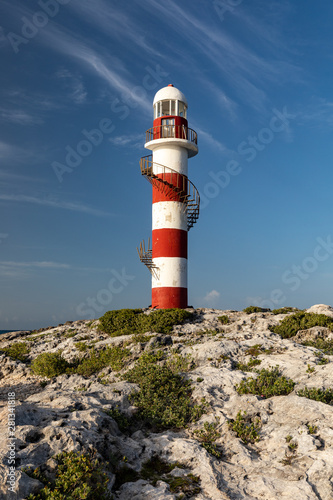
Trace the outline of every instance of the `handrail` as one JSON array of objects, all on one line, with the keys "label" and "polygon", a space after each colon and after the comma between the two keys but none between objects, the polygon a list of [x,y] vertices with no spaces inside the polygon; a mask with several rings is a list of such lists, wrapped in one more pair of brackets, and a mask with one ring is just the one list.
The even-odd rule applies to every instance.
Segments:
[{"label": "handrail", "polygon": [[[141,173],[154,185],[160,189],[165,190],[167,186],[174,191],[176,197],[184,206],[187,213],[187,221],[188,231],[194,224],[199,217],[200,201],[200,196],[198,191],[194,184],[189,180],[187,176],[163,165],[153,162],[152,155],[148,155],[141,158],[140,163]],[[154,167],[157,167],[157,173],[154,173]]]},{"label": "handrail", "polygon": [[160,124],[162,125],[155,126],[151,128],[146,131],[146,143],[156,139],[167,138],[171,138],[184,139],[189,141],[197,145],[197,133],[192,129],[184,125],[166,125]]}]

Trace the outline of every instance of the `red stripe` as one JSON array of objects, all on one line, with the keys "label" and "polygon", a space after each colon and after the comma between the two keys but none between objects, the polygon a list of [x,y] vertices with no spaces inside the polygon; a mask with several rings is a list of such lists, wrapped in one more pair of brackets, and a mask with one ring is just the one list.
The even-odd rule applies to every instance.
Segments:
[{"label": "red stripe", "polygon": [[180,192],[174,192],[173,188],[154,178],[153,185],[153,203],[164,201],[181,201],[181,195],[187,194],[187,181],[186,176],[176,173],[166,173],[164,174],[158,174],[158,178],[163,178],[163,180],[171,184],[175,187],[180,189]]},{"label": "red stripe", "polygon": [[184,308],[188,307],[187,288],[173,287],[157,287],[152,289],[152,306],[159,309],[176,308]]},{"label": "red stripe", "polygon": [[156,229],[152,231],[152,258],[165,257],[178,257],[187,259],[188,255],[187,248],[187,231],[178,229],[164,228],[160,229]]}]

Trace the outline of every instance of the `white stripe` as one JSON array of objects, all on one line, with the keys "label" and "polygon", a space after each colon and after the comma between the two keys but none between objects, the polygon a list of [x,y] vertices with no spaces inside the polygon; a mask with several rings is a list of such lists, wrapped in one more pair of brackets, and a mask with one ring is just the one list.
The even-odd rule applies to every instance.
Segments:
[{"label": "white stripe", "polygon": [[156,175],[162,172],[162,171],[158,165],[160,165],[168,167],[183,175],[188,175],[188,157],[187,150],[183,148],[170,147],[166,146],[161,147],[153,151],[153,164],[154,162],[153,171]]},{"label": "white stripe", "polygon": [[160,229],[165,228],[187,230],[187,215],[184,209],[184,204],[179,202],[173,201],[166,201],[162,202],[153,203],[152,208],[152,229]]},{"label": "white stripe", "polygon": [[187,288],[187,259],[178,257],[161,257],[157,258],[153,258],[153,262],[158,268],[157,272],[152,274],[152,288],[163,287],[180,287]]}]

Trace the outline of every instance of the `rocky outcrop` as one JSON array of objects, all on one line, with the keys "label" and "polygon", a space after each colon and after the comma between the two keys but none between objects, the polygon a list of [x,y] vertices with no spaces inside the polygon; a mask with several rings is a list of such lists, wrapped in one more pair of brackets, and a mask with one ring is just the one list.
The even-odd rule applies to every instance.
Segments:
[{"label": "rocky outcrop", "polygon": [[[332,338],[329,330],[317,327],[301,332],[291,339],[283,339],[270,330],[271,326],[279,323],[285,316],[268,313],[248,313],[197,308],[193,321],[175,327],[170,335],[149,334],[150,338],[138,342],[131,336],[111,337],[97,330],[98,322],[81,321],[48,329],[40,333],[19,332],[16,336],[1,337],[0,349],[25,340],[31,346],[27,363],[15,360],[4,354],[0,356],[0,499],[22,499],[41,488],[42,484],[21,471],[23,467],[41,467],[46,477],[53,478],[56,464],[53,457],[63,451],[92,451],[104,462],[116,459],[139,473],[144,463],[156,456],[168,462],[182,464],[171,472],[176,478],[192,474],[199,478],[200,492],[185,497],[200,500],[244,499],[248,500],[263,499],[328,500],[333,498],[333,408],[328,404],[298,396],[297,391],[305,387],[333,388],[332,356],[326,356],[328,363],[318,364],[318,349],[301,345],[304,340],[320,337]],[[123,432],[106,410],[117,408],[128,418],[135,417],[137,410],[129,401],[129,394],[139,387],[123,379],[109,367],[88,378],[77,374],[60,376],[50,380],[33,375],[28,364],[41,353],[61,351],[69,362],[77,356],[87,356],[88,351],[78,349],[78,342],[93,346],[96,351],[112,345],[126,346],[131,352],[123,372],[133,365],[143,352],[159,349],[171,356],[176,353],[193,361],[193,368],[183,376],[192,381],[192,397],[198,404],[204,397],[209,406],[199,421],[180,431],[172,430],[149,432],[145,429]],[[295,389],[288,395],[266,398],[251,394],[239,395],[235,386],[248,376],[258,376],[255,372],[247,373],[239,369],[252,359],[260,360],[259,369],[278,366],[282,374],[295,382]],[[178,499],[181,493],[171,491],[168,483],[161,478],[155,483],[139,477],[114,489],[115,474],[109,470],[109,487],[117,500]],[[16,496],[10,496],[6,482],[8,471],[8,393],[14,393],[16,400],[15,424]],[[259,418],[261,423],[258,442],[245,444],[230,428],[229,421],[234,420],[240,410],[247,413],[247,418]],[[221,453],[219,458],[208,452],[197,438],[195,430],[202,429],[205,422],[216,423],[219,434],[216,444]],[[333,316],[333,307],[317,305],[307,311]],[[222,315],[228,316],[229,322],[223,325],[218,318]],[[294,442],[293,450],[287,445]]]}]

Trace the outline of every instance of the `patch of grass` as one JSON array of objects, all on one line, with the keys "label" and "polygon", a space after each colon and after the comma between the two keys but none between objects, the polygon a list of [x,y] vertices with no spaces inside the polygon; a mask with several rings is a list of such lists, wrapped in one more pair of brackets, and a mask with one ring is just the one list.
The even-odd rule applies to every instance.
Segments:
[{"label": "patch of grass", "polygon": [[65,335],[66,338],[73,338],[76,334],[77,336],[77,331],[73,331],[73,329],[69,329]]},{"label": "patch of grass", "polygon": [[221,438],[221,433],[216,429],[219,423],[219,419],[218,418],[212,423],[205,422],[202,429],[195,430],[194,433],[196,437],[201,443],[202,445],[209,453],[217,458],[221,458],[222,454],[215,442],[220,436]]},{"label": "patch of grass", "polygon": [[262,346],[262,344],[257,344],[253,346],[252,346],[245,351],[245,355],[250,355],[255,357],[261,354],[270,354],[273,352],[273,348],[271,348],[267,349]]},{"label": "patch of grass", "polygon": [[193,313],[182,309],[162,309],[154,311],[147,315],[143,313],[141,309],[120,309],[106,312],[100,319],[100,328],[105,332],[113,336],[126,335],[135,333],[140,334],[150,331],[158,333],[167,333],[171,332],[174,325],[182,324],[188,319],[193,318]]},{"label": "patch of grass", "polygon": [[251,358],[248,363],[241,363],[237,362],[236,367],[237,370],[239,370],[247,372],[252,372],[255,366],[256,366],[260,365],[262,361],[255,358]]},{"label": "patch of grass", "polygon": [[31,369],[34,374],[50,378],[58,376],[66,372],[70,365],[62,356],[61,351],[53,353],[43,353],[37,356],[31,365]]},{"label": "patch of grass", "polygon": [[186,495],[186,497],[182,496],[181,498],[193,498],[193,496],[198,494],[201,492],[200,483],[200,478],[190,473],[186,476],[180,477],[174,477],[170,476],[167,480],[170,488],[170,493],[182,493]]},{"label": "patch of grass", "polygon": [[285,438],[286,442],[289,443],[292,441],[293,437],[291,435],[287,435]]},{"label": "patch of grass", "polygon": [[329,363],[329,359],[321,356],[318,357],[317,365],[324,365]]},{"label": "patch of grass", "polygon": [[246,412],[238,411],[237,415],[235,420],[230,420],[228,423],[230,429],[235,432],[237,437],[241,439],[244,444],[253,443],[258,442],[260,438],[258,432],[261,426],[261,421],[259,417],[252,418],[248,417]]},{"label": "patch of grass", "polygon": [[128,371],[124,377],[130,382],[137,383],[140,388],[139,392],[132,393],[129,397],[130,401],[139,408],[139,416],[150,426],[157,429],[174,428],[183,428],[189,423],[198,420],[204,412],[206,408],[205,404],[197,405],[193,404],[191,398],[192,390],[190,380],[185,380],[178,374],[173,372],[169,366],[161,366],[156,363],[156,356],[152,355],[144,355],[139,359],[134,368]]},{"label": "patch of grass", "polygon": [[272,312],[274,315],[283,314],[287,314],[287,313],[299,311],[299,309],[298,308],[290,307],[282,307],[284,308],[273,309]]},{"label": "patch of grass", "polygon": [[318,430],[318,427],[315,425],[314,425],[307,423],[308,431],[309,434],[316,434]]},{"label": "patch of grass", "polygon": [[271,331],[279,335],[283,338],[290,338],[296,335],[299,330],[303,330],[308,329],[315,326],[321,326],[326,327],[333,331],[333,319],[323,314],[306,313],[302,311],[300,311],[283,319],[277,326],[270,327]]},{"label": "patch of grass", "polygon": [[26,361],[28,355],[30,351],[30,346],[25,342],[17,342],[8,347],[2,348],[1,347],[0,351],[4,352],[4,353],[12,358],[23,362]]},{"label": "patch of grass", "polygon": [[269,312],[270,310],[270,309],[258,307],[259,306],[249,306],[242,310],[247,314],[263,312]]},{"label": "patch of grass", "polygon": [[109,480],[98,461],[93,459],[90,455],[71,452],[65,452],[55,457],[58,463],[57,470],[57,477],[54,483],[49,482],[43,477],[38,468],[34,471],[30,471],[29,475],[34,478],[42,481],[45,486],[39,493],[29,495],[27,500],[111,500],[111,496],[107,493],[107,485]]},{"label": "patch of grass", "polygon": [[217,318],[221,323],[225,325],[229,323],[229,317],[227,315],[223,315]]},{"label": "patch of grass", "polygon": [[281,375],[278,366],[270,369],[254,370],[258,374],[257,378],[250,377],[244,380],[242,380],[240,384],[236,385],[236,389],[239,394],[246,394],[250,393],[267,398],[279,395],[286,395],[293,391],[295,384],[295,382]]},{"label": "patch of grass", "polygon": [[311,373],[315,372],[315,368],[310,366],[309,362],[307,365],[307,369],[306,371],[307,373]]},{"label": "patch of grass", "polygon": [[327,340],[320,338],[315,339],[317,340],[302,342],[302,345],[307,346],[313,347],[317,349],[322,351],[324,354],[329,355],[333,355],[333,339],[329,340]]},{"label": "patch of grass", "polygon": [[309,388],[305,387],[304,389],[297,391],[297,395],[301,397],[305,397],[309,399],[321,402],[329,405],[333,405],[333,390],[331,389],[326,389],[326,390],[319,388]]}]

